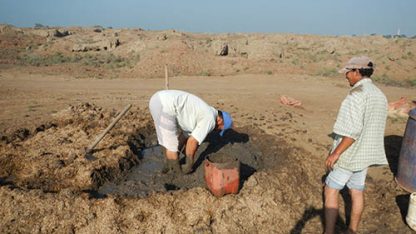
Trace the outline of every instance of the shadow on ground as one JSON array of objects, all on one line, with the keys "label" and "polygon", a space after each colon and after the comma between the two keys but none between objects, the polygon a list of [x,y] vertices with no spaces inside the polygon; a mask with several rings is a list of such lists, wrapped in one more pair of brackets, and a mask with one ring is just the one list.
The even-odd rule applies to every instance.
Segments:
[{"label": "shadow on ground", "polygon": [[[324,208],[321,208],[320,209],[310,206],[304,210],[304,212],[301,218],[292,229],[290,233],[295,234],[302,233],[302,232],[309,220],[319,216],[321,223],[322,231],[325,227],[325,212]],[[344,204],[345,209],[344,214],[345,212],[345,220],[338,214],[336,225],[335,229],[336,233],[341,233],[347,229],[349,224],[351,211],[351,198],[349,194],[348,190],[346,187],[340,191],[341,196]],[[324,207],[324,200],[325,202],[324,191],[324,186],[322,189],[322,206]],[[327,175],[327,174],[324,174],[321,179],[323,185]],[[342,201],[339,201],[339,205],[340,203]]]},{"label": "shadow on ground", "polygon": [[220,136],[218,132],[212,132],[208,135],[206,140],[204,141],[208,142],[208,146],[206,148],[199,156],[197,160],[194,165],[194,168],[198,168],[207,157],[211,154],[213,154],[217,152],[226,145],[228,144],[241,143],[246,143],[250,140],[248,134],[244,133],[240,133],[236,131],[233,129],[229,129],[224,133],[223,137]]},{"label": "shadow on ground", "polygon": [[387,136],[384,138],[385,150],[390,169],[394,176],[398,175],[397,174],[398,165],[401,148],[403,137],[401,136],[393,135],[389,135],[391,136]]},{"label": "shadow on ground", "polygon": [[404,194],[396,196],[396,203],[398,206],[399,207],[403,222],[406,223],[406,217],[407,215],[410,198],[410,195],[408,194]]}]

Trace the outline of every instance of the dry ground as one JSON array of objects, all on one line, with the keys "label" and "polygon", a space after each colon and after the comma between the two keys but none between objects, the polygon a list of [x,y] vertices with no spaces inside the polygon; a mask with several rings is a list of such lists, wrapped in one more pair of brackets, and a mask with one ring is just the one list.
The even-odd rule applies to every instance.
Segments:
[{"label": "dry ground", "polygon": [[[348,92],[348,83],[336,71],[349,57],[359,54],[367,54],[375,59],[378,66],[374,78],[389,100],[395,101],[402,97],[416,99],[416,44],[414,39],[387,39],[379,36],[359,37],[321,37],[308,35],[232,34],[212,35],[183,33],[172,30],[159,32],[136,29],[126,30],[79,28],[67,28],[71,33],[64,37],[54,36],[55,29],[23,29],[0,25],[0,190],[0,233],[162,233],[321,233],[323,220],[322,179],[325,174],[324,162],[331,143],[330,134],[341,102]],[[155,136],[147,106],[150,96],[157,90],[164,88],[164,64],[168,64],[171,89],[186,90],[201,97],[213,106],[230,112],[234,119],[236,131],[248,136],[250,144],[258,147],[264,166],[246,180],[238,194],[216,198],[204,187],[154,193],[144,199],[121,194],[101,196],[95,191],[103,183],[122,178],[130,168],[140,163],[138,155],[142,149],[155,144]],[[409,193],[401,189],[394,180],[406,119],[388,118],[385,136],[385,142],[389,165],[370,169],[366,193],[366,207],[359,233],[412,233],[405,223]],[[134,105],[129,112],[103,140],[95,153],[96,160],[88,161],[83,157],[84,150],[127,103]],[[287,95],[303,102],[302,107],[298,108],[281,105],[279,101],[280,95]],[[348,208],[341,202],[341,214],[337,227],[338,232],[346,228]],[[230,46],[229,56],[217,56],[224,43]],[[114,48],[114,39],[119,39],[120,45]],[[344,192],[341,201],[350,199]],[[73,49],[82,48],[89,51],[79,52]]]}]

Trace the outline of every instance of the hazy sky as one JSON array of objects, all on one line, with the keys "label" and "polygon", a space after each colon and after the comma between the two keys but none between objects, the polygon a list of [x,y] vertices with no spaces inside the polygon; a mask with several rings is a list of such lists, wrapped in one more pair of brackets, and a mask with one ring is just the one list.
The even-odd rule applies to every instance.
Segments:
[{"label": "hazy sky", "polygon": [[89,26],[100,25],[104,27],[123,28],[141,28],[151,30],[175,29],[180,31],[193,32],[271,32],[311,34],[337,35],[396,34],[399,28],[401,33],[410,36],[416,35],[416,0],[284,0],[150,0],[111,0],[0,0],[0,23],[6,23],[21,27],[32,27],[37,23],[50,26]]}]

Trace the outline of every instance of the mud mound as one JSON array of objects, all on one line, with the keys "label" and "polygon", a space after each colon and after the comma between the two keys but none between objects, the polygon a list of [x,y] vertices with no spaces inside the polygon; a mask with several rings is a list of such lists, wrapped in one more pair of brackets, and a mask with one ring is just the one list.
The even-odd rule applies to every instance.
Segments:
[{"label": "mud mound", "polygon": [[[261,144],[249,139],[246,129],[228,131],[224,137],[219,137],[217,132],[210,134],[198,150],[194,167],[195,173],[185,176],[160,173],[164,163],[164,155],[157,141],[150,116],[138,108],[130,110],[99,144],[94,151],[93,156],[94,160],[89,160],[85,155],[85,149],[104,130],[117,114],[117,110],[106,110],[93,104],[85,103],[75,106],[71,106],[55,114],[52,121],[29,129],[18,129],[10,135],[2,135],[0,147],[0,165],[3,169],[0,173],[3,185],[9,183],[30,189],[40,189],[46,192],[56,192],[64,189],[97,191],[103,194],[114,194],[144,197],[153,192],[160,192],[197,187],[204,187],[203,172],[203,161],[208,157],[222,154],[237,158],[241,163],[241,186],[247,178],[256,171],[264,169],[264,161],[270,156],[266,154],[275,152],[262,153]],[[128,170],[135,166],[134,170]]]},{"label": "mud mound", "polygon": [[[228,131],[223,139],[214,134],[210,135],[199,151],[199,159],[196,164],[196,172],[181,180],[176,177],[171,177],[172,187],[162,185],[167,194],[156,191],[143,199],[137,199],[138,193],[127,194],[122,192],[130,192],[141,188],[132,183],[137,178],[130,178],[130,184],[123,179],[112,180],[115,185],[119,180],[126,190],[112,190],[104,196],[94,196],[94,193],[76,190],[70,188],[61,190],[56,193],[46,193],[42,190],[16,187],[2,181],[0,188],[0,196],[4,202],[0,213],[0,217],[6,217],[0,221],[0,231],[5,232],[99,232],[113,233],[134,232],[163,232],[168,230],[172,232],[256,232],[276,230],[275,223],[277,222],[287,227],[293,226],[297,216],[301,215],[298,210],[301,202],[313,198],[307,194],[298,196],[297,189],[289,184],[301,182],[295,177],[288,177],[289,171],[298,175],[299,169],[285,168],[290,162],[288,147],[284,142],[279,142],[272,136],[264,134],[261,130],[245,127],[232,132]],[[253,170],[247,172],[239,194],[216,198],[201,186],[189,189],[184,186],[195,179],[198,175],[203,158],[210,156],[222,156],[231,155],[236,157],[245,165]],[[154,158],[163,153],[153,146],[152,138],[157,138],[149,132],[141,131],[145,133],[144,147],[138,161],[145,163],[147,157]],[[311,189],[306,183],[302,189]],[[26,141],[36,137],[31,135]],[[73,123],[64,126],[77,126]],[[85,109],[91,111],[91,107]],[[61,128],[58,124],[57,129]]]},{"label": "mud mound", "polygon": [[[317,197],[317,191],[310,184],[309,170],[304,171],[299,167],[293,167],[296,158],[305,152],[288,151],[288,145],[259,130],[251,128],[243,128],[238,131],[240,138],[232,138],[233,134],[227,134],[222,146],[210,147],[209,143],[215,142],[218,138],[208,139],[207,144],[209,155],[218,154],[226,154],[237,149],[241,162],[250,164],[250,160],[255,160],[262,169],[248,177],[238,195],[230,195],[220,198],[214,198],[207,189],[199,188],[172,190],[168,193],[153,193],[149,197],[142,199],[115,193],[102,197],[95,197],[87,193],[65,189],[55,193],[45,193],[39,190],[30,190],[5,186],[0,186],[0,196],[3,201],[3,207],[0,211],[0,216],[7,218],[0,220],[0,231],[5,232],[87,232],[120,233],[131,232],[135,233],[158,232],[189,233],[194,232],[213,233],[250,233],[267,232],[288,233],[292,230],[296,233],[303,228],[301,219],[300,225],[295,221],[302,216],[303,207],[307,208],[311,211],[305,214],[308,218],[320,212],[310,206]],[[319,223],[306,231],[313,233],[320,229]],[[256,155],[257,161],[252,157],[245,161],[243,154],[250,155]],[[311,191],[301,193],[298,191]],[[247,140],[245,134],[249,136]]]},{"label": "mud mound", "polygon": [[54,115],[53,121],[36,127],[31,131],[27,129],[20,129],[11,135],[2,137],[0,145],[0,164],[1,170],[0,177],[19,186],[41,189],[45,191],[58,191],[65,188],[88,189],[94,188],[102,184],[105,180],[117,177],[125,170],[137,164],[137,149],[144,146],[144,140],[138,132],[151,131],[143,127],[148,125],[148,118],[137,108],[130,111],[100,143],[93,154],[96,160],[90,161],[85,158],[85,149],[112,120],[117,115],[116,111],[106,111],[97,106],[86,103],[76,106],[72,106]]},{"label": "mud mound", "polygon": [[143,197],[155,192],[165,192],[173,190],[188,189],[195,187],[206,187],[203,178],[203,161],[209,156],[214,157],[224,155],[228,155],[239,160],[241,164],[241,186],[256,171],[277,165],[278,160],[269,160],[271,154],[275,154],[275,159],[281,158],[278,152],[263,150],[263,144],[272,145],[272,139],[258,141],[258,137],[250,139],[248,134],[255,135],[261,134],[244,128],[239,130],[229,130],[223,137],[219,137],[217,131],[210,134],[198,150],[194,167],[195,173],[186,176],[160,173],[164,163],[164,156],[161,147],[157,145],[157,141],[150,116],[138,108],[130,110],[99,144],[94,151],[93,156],[94,160],[89,160],[85,155],[85,149],[108,125],[118,115],[116,110],[106,110],[93,104],[86,103],[75,106],[71,106],[55,114],[52,121],[29,129],[18,129],[10,135],[2,135],[0,147],[0,165],[3,169],[0,173],[3,184],[10,184],[31,189],[40,189],[46,192],[55,192],[65,189],[96,191],[101,195],[113,194],[137,197]]}]

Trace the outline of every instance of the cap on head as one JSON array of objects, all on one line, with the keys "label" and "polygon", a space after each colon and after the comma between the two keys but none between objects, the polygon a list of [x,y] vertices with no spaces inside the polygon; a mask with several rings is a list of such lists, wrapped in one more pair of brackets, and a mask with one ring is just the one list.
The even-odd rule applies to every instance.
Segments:
[{"label": "cap on head", "polygon": [[346,65],[341,69],[337,72],[345,74],[353,69],[365,69],[374,68],[375,66],[371,59],[369,57],[365,56],[358,56],[350,59]]},{"label": "cap on head", "polygon": [[224,136],[223,135],[228,128],[229,130],[232,126],[233,121],[232,120],[231,116],[228,112],[222,111],[221,110],[222,114],[222,115],[224,126],[220,133],[220,136]]}]

